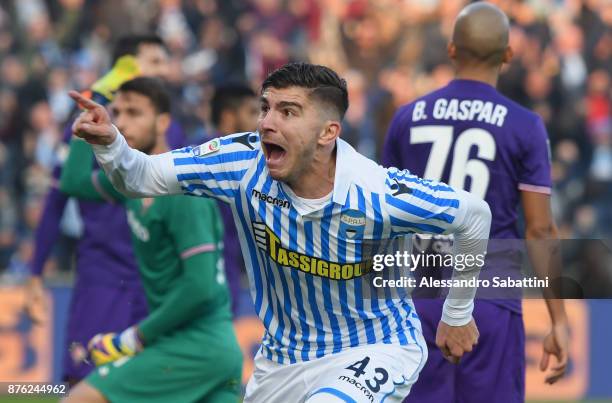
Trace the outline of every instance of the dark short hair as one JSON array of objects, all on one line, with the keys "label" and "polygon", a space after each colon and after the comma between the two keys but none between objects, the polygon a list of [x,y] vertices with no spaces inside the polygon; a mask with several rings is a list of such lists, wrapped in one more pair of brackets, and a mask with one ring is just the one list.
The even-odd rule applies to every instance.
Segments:
[{"label": "dark short hair", "polygon": [[117,60],[122,56],[127,55],[137,55],[140,45],[148,44],[159,45],[165,48],[165,44],[159,36],[152,34],[140,34],[136,35],[130,35],[119,38],[114,48],[112,58],[112,64],[114,65]]},{"label": "dark short hair", "polygon": [[341,120],[343,118],[349,104],[347,86],[346,81],[339,76],[336,72],[327,67],[308,63],[299,62],[297,63],[290,63],[285,65],[271,73],[264,81],[262,85],[262,93],[269,87],[282,89],[294,86],[312,89],[310,95],[318,101],[328,104],[336,109]]},{"label": "dark short hair", "polygon": [[118,92],[133,92],[147,97],[151,102],[159,114],[170,112],[170,95],[163,81],[159,78],[147,77],[144,76],[135,78],[124,83],[119,87]]},{"label": "dark short hair", "polygon": [[247,98],[256,98],[256,93],[250,87],[245,84],[237,83],[229,83],[216,88],[214,95],[211,101],[211,120],[214,125],[218,126],[220,122],[222,113],[227,109],[234,110],[238,109]]}]

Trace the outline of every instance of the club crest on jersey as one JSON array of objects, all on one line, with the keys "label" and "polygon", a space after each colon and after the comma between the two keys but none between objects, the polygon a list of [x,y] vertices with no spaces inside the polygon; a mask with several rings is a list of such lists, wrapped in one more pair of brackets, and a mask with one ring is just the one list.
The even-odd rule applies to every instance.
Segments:
[{"label": "club crest on jersey", "polygon": [[363,237],[366,222],[366,218],[364,213],[360,211],[356,210],[348,210],[343,212],[340,218],[340,233],[344,235],[345,238],[350,239],[358,239]]},{"label": "club crest on jersey", "polygon": [[220,150],[221,146],[220,138],[215,138],[199,146],[194,148],[193,151],[194,156],[199,156],[199,157],[210,154],[214,153]]}]

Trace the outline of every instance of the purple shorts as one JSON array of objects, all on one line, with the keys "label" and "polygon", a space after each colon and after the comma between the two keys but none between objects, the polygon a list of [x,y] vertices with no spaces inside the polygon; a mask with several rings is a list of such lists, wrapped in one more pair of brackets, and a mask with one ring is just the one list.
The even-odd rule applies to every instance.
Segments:
[{"label": "purple shorts", "polygon": [[429,351],[428,359],[409,395],[403,402],[408,403],[481,403],[489,402],[512,403],[525,401],[525,336],[522,315],[516,313],[485,300],[476,300],[473,315],[480,333],[479,342],[473,351],[464,356],[458,365],[453,365],[444,358],[435,344],[435,334],[441,315],[443,300],[414,300],[422,324],[423,332]]},{"label": "purple shorts", "polygon": [[80,361],[85,353],[88,341],[95,335],[104,332],[119,332],[138,322],[146,316],[148,311],[146,299],[142,287],[138,284],[127,287],[111,287],[107,285],[85,285],[77,283],[73,291],[69,315],[63,366],[63,379],[68,380],[81,380],[87,376],[94,366]]}]

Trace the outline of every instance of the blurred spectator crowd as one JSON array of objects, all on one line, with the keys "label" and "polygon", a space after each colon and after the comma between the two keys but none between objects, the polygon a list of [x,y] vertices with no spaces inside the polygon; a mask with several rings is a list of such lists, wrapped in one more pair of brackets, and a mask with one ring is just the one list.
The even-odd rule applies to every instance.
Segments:
[{"label": "blurred spectator crowd", "polygon": [[[215,86],[230,80],[245,80],[256,89],[269,71],[289,61],[302,60],[328,65],[341,73],[348,81],[351,106],[347,112],[343,136],[363,153],[374,158],[379,155],[389,121],[397,107],[447,83],[454,75],[445,51],[454,19],[466,0],[44,0],[4,0],[0,2],[0,270],[26,271],[32,248],[32,239],[46,191],[51,184],[51,170],[61,156],[61,133],[74,105],[66,94],[69,89],[87,89],[109,66],[112,46],[118,37],[132,33],[158,33],[168,45],[172,63],[168,79],[173,92],[175,113],[191,140],[200,139],[210,131],[209,102]],[[608,0],[494,0],[512,20],[511,42],[515,58],[504,70],[499,87],[504,94],[541,115],[549,131],[555,186],[553,202],[556,219],[563,238],[612,238],[612,88],[612,2]],[[76,238],[79,226],[69,219],[63,232]]]}]

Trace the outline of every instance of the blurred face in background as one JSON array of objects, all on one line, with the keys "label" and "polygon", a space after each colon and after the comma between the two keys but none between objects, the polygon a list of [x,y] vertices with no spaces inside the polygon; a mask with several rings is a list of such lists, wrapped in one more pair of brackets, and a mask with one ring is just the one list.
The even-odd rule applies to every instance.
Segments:
[{"label": "blurred face in background", "polygon": [[143,43],[138,48],[138,52],[136,55],[137,62],[143,76],[156,77],[167,79],[170,72],[169,65],[169,57],[167,52],[163,46],[152,43]]},{"label": "blurred face in background", "polygon": [[259,112],[259,104],[256,98],[252,97],[253,98],[245,98],[237,109],[234,110],[232,114],[235,121],[235,132],[248,132],[256,130]]},{"label": "blurred face in background", "polygon": [[141,94],[134,92],[123,92],[119,91],[110,107],[114,124],[124,136],[130,147],[135,148],[145,153],[149,154],[157,144],[158,138],[164,136],[170,121],[169,115],[165,113],[159,114],[154,105],[149,98]]}]

